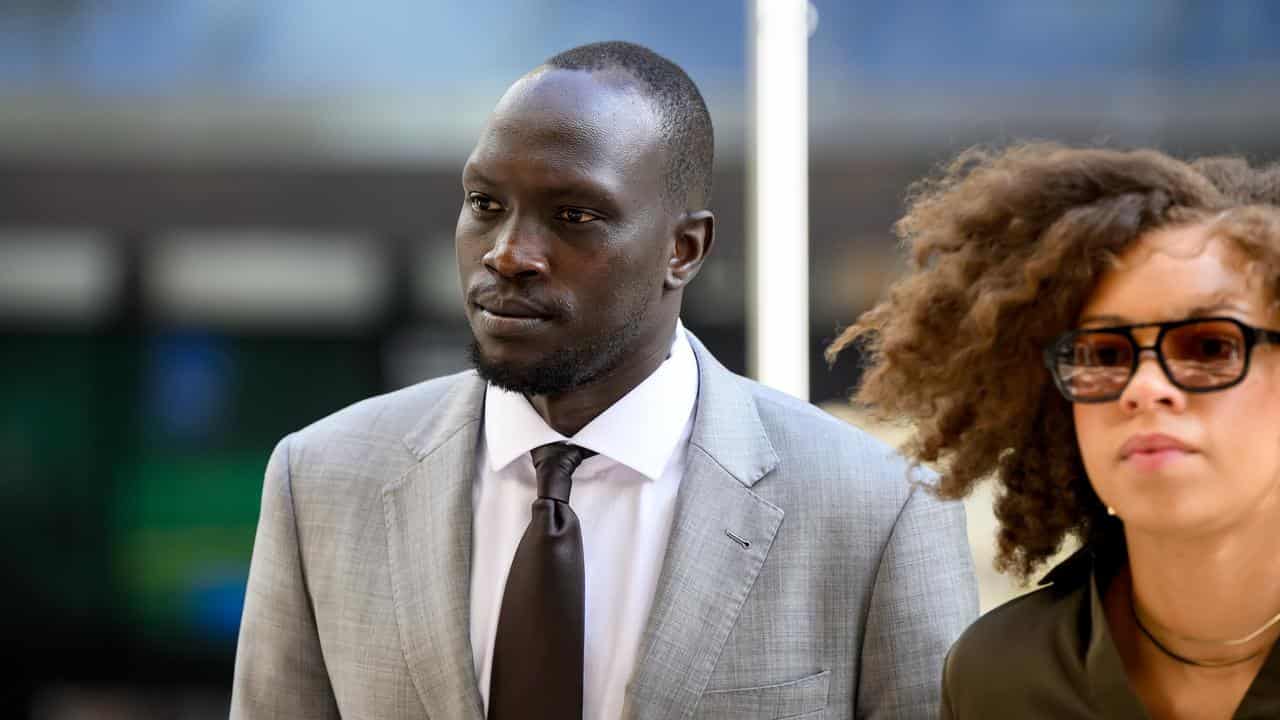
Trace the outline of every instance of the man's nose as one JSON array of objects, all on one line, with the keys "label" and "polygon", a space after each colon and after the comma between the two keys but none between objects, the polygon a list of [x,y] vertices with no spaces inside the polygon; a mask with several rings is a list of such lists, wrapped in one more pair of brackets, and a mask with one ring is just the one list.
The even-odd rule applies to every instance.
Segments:
[{"label": "man's nose", "polygon": [[483,257],[483,264],[493,272],[507,279],[525,279],[546,274],[549,268],[547,239],[543,231],[534,224],[513,216],[498,232],[494,245]]}]

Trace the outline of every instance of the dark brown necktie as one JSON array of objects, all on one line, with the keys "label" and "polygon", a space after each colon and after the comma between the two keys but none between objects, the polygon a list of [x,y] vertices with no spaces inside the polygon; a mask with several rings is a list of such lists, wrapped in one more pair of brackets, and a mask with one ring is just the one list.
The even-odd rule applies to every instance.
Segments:
[{"label": "dark brown necktie", "polygon": [[582,538],[578,518],[569,505],[573,470],[595,452],[560,442],[535,448],[532,452],[538,483],[538,496],[532,506],[531,521],[516,550],[506,582],[495,639],[488,703],[488,720],[581,720],[583,700],[585,582]]}]

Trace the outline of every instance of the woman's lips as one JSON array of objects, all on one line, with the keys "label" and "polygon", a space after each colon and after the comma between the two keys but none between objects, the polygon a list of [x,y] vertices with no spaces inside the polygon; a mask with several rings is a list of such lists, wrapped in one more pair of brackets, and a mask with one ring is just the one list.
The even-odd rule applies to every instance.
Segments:
[{"label": "woman's lips", "polygon": [[1190,445],[1171,435],[1158,434],[1141,434],[1133,436],[1122,445],[1119,459],[1141,470],[1156,470],[1196,452]]},{"label": "woman's lips", "polygon": [[1148,471],[1158,470],[1191,454],[1187,451],[1176,449],[1136,452],[1128,456],[1125,461],[1139,470]]}]

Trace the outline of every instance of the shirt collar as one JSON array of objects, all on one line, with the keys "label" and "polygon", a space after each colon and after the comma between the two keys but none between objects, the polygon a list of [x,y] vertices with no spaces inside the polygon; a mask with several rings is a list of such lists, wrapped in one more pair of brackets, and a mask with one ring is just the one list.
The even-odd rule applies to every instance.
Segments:
[{"label": "shirt collar", "polygon": [[1144,708],[1129,684],[1123,662],[1110,632],[1103,596],[1105,589],[1115,575],[1114,559],[1097,555],[1092,548],[1087,547],[1077,551],[1076,556],[1081,556],[1087,573],[1081,580],[1088,583],[1089,610],[1084,665],[1096,703],[1104,717],[1126,717],[1147,718]]},{"label": "shirt collar", "polygon": [[484,423],[485,442],[490,470],[497,472],[541,445],[557,442],[571,442],[629,467],[651,480],[657,480],[686,433],[688,421],[696,402],[698,386],[697,363],[682,324],[678,320],[669,355],[651,375],[571,437],[565,437],[547,424],[522,394],[507,391],[490,384],[486,387]]}]

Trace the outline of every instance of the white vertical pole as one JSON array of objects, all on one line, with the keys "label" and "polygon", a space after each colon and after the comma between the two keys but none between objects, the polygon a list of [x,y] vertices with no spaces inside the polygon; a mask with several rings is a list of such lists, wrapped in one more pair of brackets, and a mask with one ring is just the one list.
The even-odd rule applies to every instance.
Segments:
[{"label": "white vertical pole", "polygon": [[808,0],[748,0],[750,131],[748,149],[747,248],[748,282],[748,373],[761,382],[807,401],[809,393],[808,218],[808,147],[807,84]]}]

